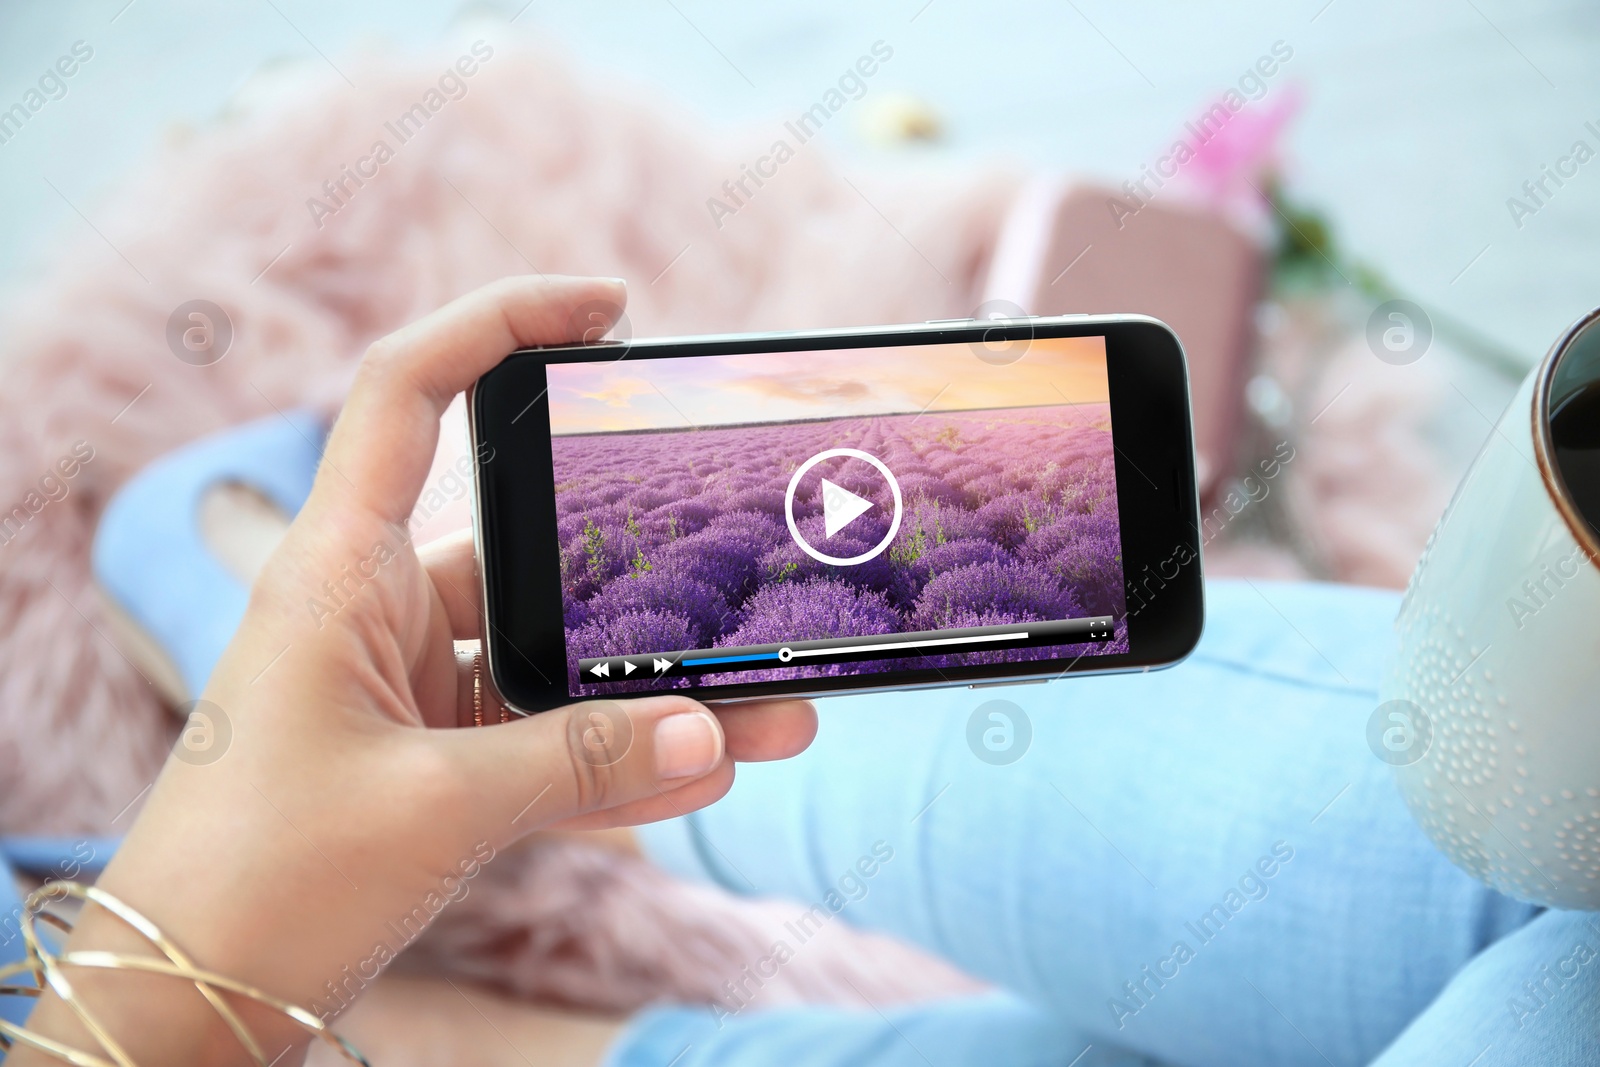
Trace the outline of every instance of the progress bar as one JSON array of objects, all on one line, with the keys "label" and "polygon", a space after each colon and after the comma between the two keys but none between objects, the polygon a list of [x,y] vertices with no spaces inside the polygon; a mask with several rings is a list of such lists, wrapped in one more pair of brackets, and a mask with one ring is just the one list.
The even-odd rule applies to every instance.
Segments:
[{"label": "progress bar", "polygon": [[796,650],[788,647],[780,648],[778,657],[783,663],[799,657],[841,656],[857,652],[869,652],[880,654],[887,651],[980,643],[994,644],[1012,641],[1027,640],[1031,632],[1023,630],[1006,633],[884,643],[861,644],[834,649],[825,648]]},{"label": "progress bar", "polygon": [[952,652],[1108,642],[1116,635],[1113,617],[1101,616],[1091,618],[930,631],[855,636],[751,646],[682,650],[579,659],[580,681],[594,683],[762,669],[868,659],[917,658],[944,649]]}]

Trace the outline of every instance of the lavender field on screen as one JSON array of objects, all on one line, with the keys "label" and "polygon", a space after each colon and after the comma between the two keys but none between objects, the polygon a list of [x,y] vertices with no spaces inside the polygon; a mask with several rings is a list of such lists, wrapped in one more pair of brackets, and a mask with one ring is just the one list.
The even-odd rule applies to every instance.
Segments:
[{"label": "lavender field on screen", "polygon": [[[572,692],[620,692],[690,684],[687,679],[580,684],[575,667],[580,658],[1107,615],[1118,617],[1115,642],[981,652],[703,676],[706,684],[1029,659],[1126,651],[1122,566],[1108,405],[1087,404],[856,418],[687,430],[572,435],[553,438],[564,617]],[[890,547],[866,564],[828,566],[806,555],[790,536],[785,519],[785,489],[798,466],[824,449],[855,448],[877,456],[894,473],[903,493],[903,518]],[[892,495],[880,474],[861,460],[845,458],[818,463],[798,485],[793,512],[803,537],[826,555],[846,558],[868,551],[887,534],[893,514]],[[876,505],[830,538],[824,537],[820,481],[824,476]]]}]

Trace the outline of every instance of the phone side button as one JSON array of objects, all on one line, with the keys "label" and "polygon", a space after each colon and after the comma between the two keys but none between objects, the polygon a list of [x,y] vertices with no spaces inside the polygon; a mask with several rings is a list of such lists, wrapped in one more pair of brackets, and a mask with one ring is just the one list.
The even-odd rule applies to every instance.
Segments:
[{"label": "phone side button", "polygon": [[1053,679],[1047,678],[1039,678],[1035,679],[1029,679],[969,684],[968,688],[972,690],[1011,686],[1039,684],[1043,684]]}]

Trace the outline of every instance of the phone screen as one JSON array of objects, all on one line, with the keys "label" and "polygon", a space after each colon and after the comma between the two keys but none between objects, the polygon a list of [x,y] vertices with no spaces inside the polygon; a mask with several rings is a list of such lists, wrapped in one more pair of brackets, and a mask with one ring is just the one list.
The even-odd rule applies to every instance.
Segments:
[{"label": "phone screen", "polygon": [[990,357],[966,342],[546,364],[549,434],[568,694],[575,697],[964,667],[1127,654],[1123,541],[1105,336],[1031,337],[1024,358]]}]

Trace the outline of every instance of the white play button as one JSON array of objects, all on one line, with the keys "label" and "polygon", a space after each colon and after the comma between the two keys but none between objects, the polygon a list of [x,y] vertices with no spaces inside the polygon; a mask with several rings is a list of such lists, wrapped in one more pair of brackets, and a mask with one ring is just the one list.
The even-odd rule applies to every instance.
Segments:
[{"label": "white play button", "polygon": [[825,477],[821,481],[824,512],[824,536],[829,538],[874,506],[872,502],[840,486]]},{"label": "white play button", "polygon": [[[785,492],[785,515],[789,532],[796,543],[806,554],[824,564],[841,567],[859,565],[876,557],[888,548],[898,532],[902,518],[903,500],[900,488],[889,468],[878,458],[862,450],[850,448],[833,448],[818,453],[801,464],[792,475]],[[794,511],[796,493],[804,476],[819,463],[836,457],[860,460],[872,466],[885,480],[893,499],[893,514],[887,531],[876,545],[854,556],[838,557],[820,551],[801,535]],[[825,536],[829,538],[874,506],[873,502],[863,498],[824,478],[821,482],[823,501]]]}]

